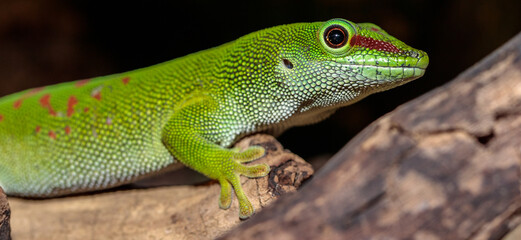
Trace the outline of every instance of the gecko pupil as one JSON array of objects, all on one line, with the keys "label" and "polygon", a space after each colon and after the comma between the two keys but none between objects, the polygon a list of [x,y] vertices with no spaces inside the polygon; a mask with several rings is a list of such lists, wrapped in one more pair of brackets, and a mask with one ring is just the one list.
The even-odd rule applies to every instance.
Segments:
[{"label": "gecko pupil", "polygon": [[334,48],[338,48],[344,46],[347,41],[347,35],[346,30],[338,26],[333,26],[326,30],[325,39],[328,46]]}]

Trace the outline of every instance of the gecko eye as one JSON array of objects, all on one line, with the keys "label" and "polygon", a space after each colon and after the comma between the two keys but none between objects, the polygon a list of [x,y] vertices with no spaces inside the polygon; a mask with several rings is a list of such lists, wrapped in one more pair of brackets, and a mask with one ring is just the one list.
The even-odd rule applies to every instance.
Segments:
[{"label": "gecko eye", "polygon": [[338,48],[342,47],[346,44],[348,37],[348,35],[347,30],[342,27],[338,25],[334,25],[325,30],[324,33],[324,38],[327,45],[332,48]]}]

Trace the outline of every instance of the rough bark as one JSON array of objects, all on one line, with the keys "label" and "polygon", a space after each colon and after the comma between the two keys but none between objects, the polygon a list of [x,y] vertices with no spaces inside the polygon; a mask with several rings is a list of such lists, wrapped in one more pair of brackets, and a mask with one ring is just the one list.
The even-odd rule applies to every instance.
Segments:
[{"label": "rough bark", "polygon": [[2,188],[0,186],[0,240],[9,240],[11,239],[10,218],[11,212],[10,214],[10,209],[7,198]]},{"label": "rough bark", "polygon": [[[217,181],[201,185],[190,185],[172,186],[173,183],[162,183],[171,186],[144,189],[123,190],[44,200],[31,200],[15,198],[9,198],[13,216],[12,224],[13,238],[18,239],[213,239],[241,222],[238,217],[238,207],[236,199],[233,200],[232,207],[227,210],[219,210],[218,203],[220,189]],[[266,135],[256,135],[240,141],[236,146],[244,149],[250,145],[260,145],[266,148],[267,156],[251,164],[263,162],[271,165],[272,171],[267,177],[255,179],[243,178],[243,187],[257,211],[282,194],[295,191],[305,179],[314,174],[311,166],[298,156],[284,149],[273,137]],[[180,174],[178,171],[163,177],[170,178]]]},{"label": "rough bark", "polygon": [[521,229],[516,228],[521,222],[520,168],[521,160],[521,33],[515,38],[448,84],[432,91],[402,106],[372,124],[352,140],[338,153],[296,194],[285,196],[250,220],[227,234],[223,239],[438,239],[521,239]]}]

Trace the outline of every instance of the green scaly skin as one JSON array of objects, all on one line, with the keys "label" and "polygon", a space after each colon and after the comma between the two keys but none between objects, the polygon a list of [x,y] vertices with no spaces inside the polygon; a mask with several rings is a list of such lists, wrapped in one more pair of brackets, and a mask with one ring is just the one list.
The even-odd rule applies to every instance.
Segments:
[{"label": "green scaly skin", "polygon": [[405,45],[372,23],[357,24],[341,19],[335,19],[325,22],[301,23],[279,26],[251,33],[232,42],[153,66],[124,73],[33,89],[0,98],[0,184],[8,194],[29,197],[49,197],[117,186],[168,169],[177,161],[221,183],[220,208],[229,208],[233,189],[238,198],[241,218],[248,218],[254,211],[239,182],[239,176],[260,177],[269,173],[269,166],[262,164],[247,166],[242,164],[264,156],[264,148],[256,146],[241,152],[228,146],[246,134],[262,131],[278,134],[292,126],[308,124],[322,120],[339,108],[353,103],[370,94],[398,86],[422,76],[428,64],[428,54]]}]

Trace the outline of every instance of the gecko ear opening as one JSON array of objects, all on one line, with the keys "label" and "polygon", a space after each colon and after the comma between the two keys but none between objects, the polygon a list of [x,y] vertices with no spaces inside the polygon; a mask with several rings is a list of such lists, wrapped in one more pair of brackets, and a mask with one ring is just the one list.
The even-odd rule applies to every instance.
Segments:
[{"label": "gecko ear opening", "polygon": [[292,62],[289,60],[285,58],[281,60],[283,61],[283,63],[286,68],[291,69],[294,67]]}]

